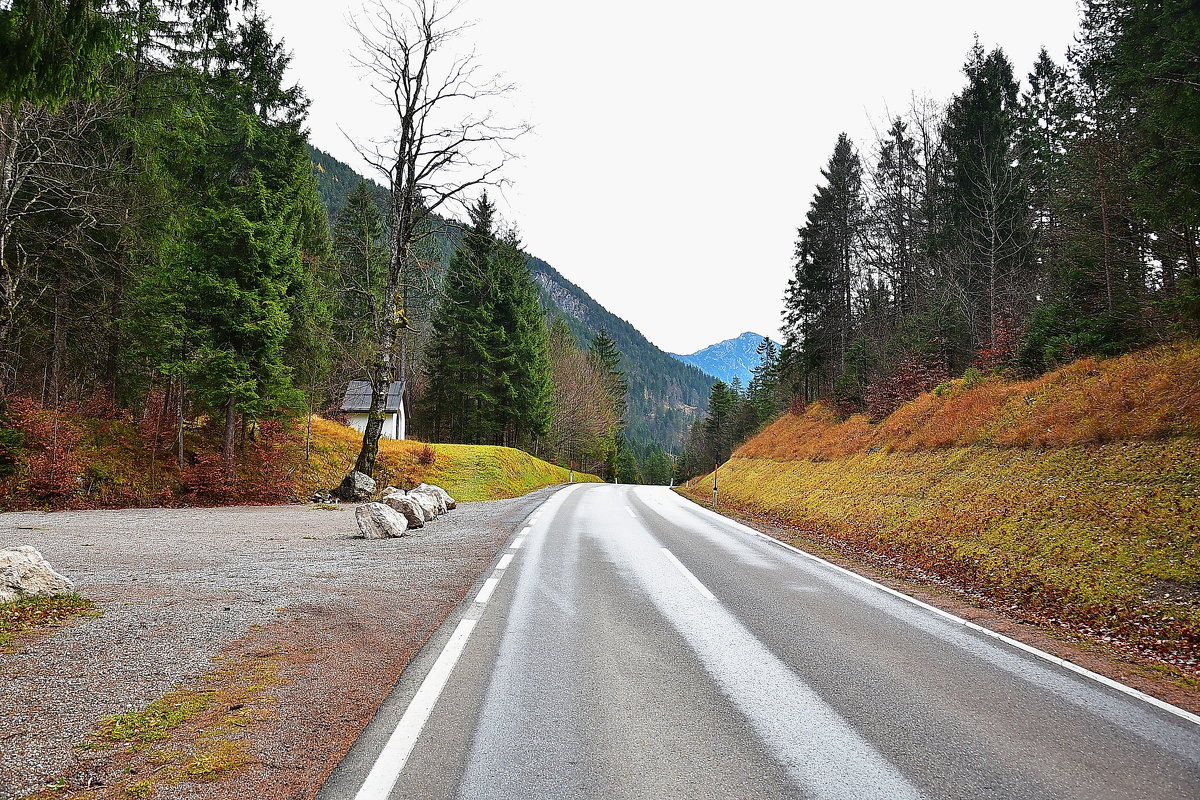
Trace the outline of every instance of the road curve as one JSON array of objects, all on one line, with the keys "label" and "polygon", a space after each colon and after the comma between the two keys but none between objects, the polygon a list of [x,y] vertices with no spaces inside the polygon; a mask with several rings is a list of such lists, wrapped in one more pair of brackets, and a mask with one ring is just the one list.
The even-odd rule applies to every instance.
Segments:
[{"label": "road curve", "polygon": [[663,488],[581,484],[559,492],[534,515],[481,588],[481,602],[467,603],[412,664],[389,701],[321,791],[323,800],[571,798],[811,798],[815,800],[996,799],[1119,800],[1200,797],[1200,724],[978,632],[829,565],[757,536]]}]

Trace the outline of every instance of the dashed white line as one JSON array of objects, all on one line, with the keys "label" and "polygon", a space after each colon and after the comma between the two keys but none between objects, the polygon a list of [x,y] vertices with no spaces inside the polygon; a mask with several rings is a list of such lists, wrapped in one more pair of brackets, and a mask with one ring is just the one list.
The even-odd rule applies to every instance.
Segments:
[{"label": "dashed white line", "polygon": [[[353,800],[385,800],[391,792],[405,766],[415,744],[469,639],[481,612],[480,606],[486,605],[515,555],[510,552],[502,555],[491,575],[486,580],[473,601],[475,605],[458,624],[429,672],[422,681],[400,720],[355,796]],[[530,519],[508,548],[515,551],[519,549],[540,515],[540,509]],[[555,496],[560,504],[561,493]]]},{"label": "dashed white line", "polygon": [[710,600],[716,600],[715,596],[666,548],[660,548],[663,553],[666,557],[684,576],[697,590],[700,594]]},{"label": "dashed white line", "polygon": [[499,582],[499,577],[494,576],[488,578],[474,600],[475,603],[487,603]]},{"label": "dashed white line", "polygon": [[638,518],[636,516],[630,507],[626,506],[625,509],[627,513],[631,518],[636,519]]}]

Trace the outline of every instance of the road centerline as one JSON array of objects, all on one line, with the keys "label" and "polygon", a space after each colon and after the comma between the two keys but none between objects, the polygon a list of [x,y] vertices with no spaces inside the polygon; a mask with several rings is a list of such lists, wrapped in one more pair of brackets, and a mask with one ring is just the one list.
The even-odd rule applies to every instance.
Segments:
[{"label": "road centerline", "polygon": [[715,595],[709,590],[666,548],[662,546],[661,550],[664,555],[672,564],[691,584],[701,595],[710,600],[716,600]]}]

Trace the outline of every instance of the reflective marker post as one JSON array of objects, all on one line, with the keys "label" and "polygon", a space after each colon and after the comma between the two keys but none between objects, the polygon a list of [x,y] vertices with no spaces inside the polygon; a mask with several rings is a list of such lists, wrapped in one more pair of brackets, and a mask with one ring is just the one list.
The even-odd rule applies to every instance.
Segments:
[{"label": "reflective marker post", "polygon": [[718,495],[718,474],[719,464],[715,464],[713,474],[713,507],[716,508]]}]

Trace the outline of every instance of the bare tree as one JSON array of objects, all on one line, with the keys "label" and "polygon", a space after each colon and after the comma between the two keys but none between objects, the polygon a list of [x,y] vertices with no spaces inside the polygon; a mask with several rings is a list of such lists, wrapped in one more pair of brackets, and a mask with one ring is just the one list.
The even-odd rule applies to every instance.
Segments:
[{"label": "bare tree", "polygon": [[121,170],[113,165],[113,156],[94,135],[98,127],[115,116],[113,107],[98,102],[72,101],[58,111],[25,103],[20,110],[7,103],[0,106],[0,395],[14,382],[16,369],[15,348],[19,320],[26,307],[49,287],[39,276],[43,262],[61,261],[63,253],[88,247],[88,232],[114,223],[114,200],[106,181]]},{"label": "bare tree", "polygon": [[418,244],[439,232],[437,212],[448,204],[459,202],[474,187],[497,184],[500,167],[512,156],[506,145],[529,129],[525,124],[506,126],[498,122],[491,102],[513,88],[495,76],[485,76],[473,52],[453,53],[453,44],[467,26],[450,23],[459,3],[442,10],[436,0],[416,0],[399,4],[378,0],[363,10],[365,19],[353,22],[361,43],[356,59],[372,78],[374,90],[395,115],[396,126],[389,138],[358,148],[361,155],[388,178],[390,194],[391,248],[375,361],[371,368],[372,400],[362,444],[354,469],[369,475],[373,473],[383,422],[382,410],[391,381],[408,377],[409,288],[421,270]]}]

